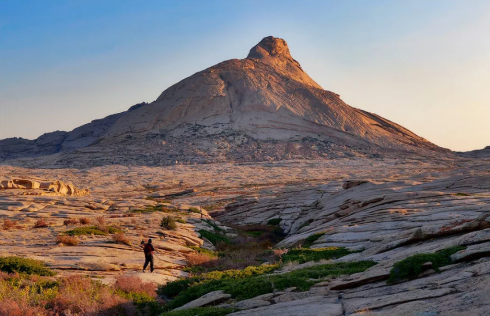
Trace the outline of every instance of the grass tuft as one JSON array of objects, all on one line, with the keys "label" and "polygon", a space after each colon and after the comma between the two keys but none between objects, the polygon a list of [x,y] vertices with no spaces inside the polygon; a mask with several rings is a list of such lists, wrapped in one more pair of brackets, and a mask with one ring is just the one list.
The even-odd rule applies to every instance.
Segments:
[{"label": "grass tuft", "polygon": [[160,226],[163,228],[170,230],[176,230],[177,228],[176,220],[175,217],[171,216],[163,216]]},{"label": "grass tuft", "polygon": [[200,214],[201,212],[199,208],[195,207],[190,207],[188,210],[189,212],[196,213]]},{"label": "grass tuft", "polygon": [[439,272],[439,268],[448,265],[452,263],[450,256],[459,251],[466,249],[467,247],[457,246],[455,247],[447,248],[432,254],[417,254],[400,261],[396,263],[391,270],[389,279],[386,282],[390,284],[397,283],[417,278],[417,276],[424,271],[423,264],[427,262],[432,262],[432,269]]},{"label": "grass tuft", "polygon": [[159,204],[158,205],[152,206],[147,206],[146,208],[142,209],[135,209],[130,211],[130,213],[145,213],[162,212],[169,213],[173,212],[177,212],[179,211],[175,208]]},{"label": "grass tuft", "polygon": [[79,223],[82,225],[87,225],[91,223],[91,219],[89,218],[84,217],[79,219]]},{"label": "grass tuft", "polygon": [[80,241],[77,237],[73,236],[63,236],[61,235],[57,237],[57,244],[61,244],[69,246],[77,246],[80,242]]},{"label": "grass tuft", "polygon": [[44,228],[49,227],[48,223],[45,220],[41,219],[39,220],[37,220],[33,227],[34,228]]},{"label": "grass tuft", "polygon": [[349,254],[353,252],[343,247],[327,247],[329,248],[307,249],[301,248],[297,249],[293,249],[282,255],[282,260],[284,263],[289,262],[294,262],[303,263],[311,261],[318,261],[326,259],[336,259]]},{"label": "grass tuft", "polygon": [[123,244],[128,246],[132,246],[131,240],[123,233],[118,233],[113,235],[113,241],[116,243]]},{"label": "grass tuft", "polygon": [[203,237],[204,237],[209,240],[212,244],[216,246],[218,243],[222,242],[227,244],[231,243],[229,239],[229,238],[226,237],[221,235],[209,232],[205,230],[199,230],[200,235]]},{"label": "grass tuft", "polygon": [[65,235],[73,236],[88,235],[106,235],[111,234],[122,233],[122,230],[119,229],[114,227],[109,226],[102,229],[101,227],[95,226],[87,226],[85,227],[80,227],[70,230],[64,232]]},{"label": "grass tuft", "polygon": [[34,274],[42,276],[53,276],[56,274],[51,269],[47,268],[45,264],[41,261],[32,259],[13,256],[6,257],[0,257],[0,271],[8,273]]},{"label": "grass tuft", "polygon": [[267,225],[276,226],[278,226],[280,223],[282,219],[280,218],[272,218],[274,219],[270,219],[267,223]]},{"label": "grass tuft", "polygon": [[303,242],[303,247],[306,248],[310,248],[315,242],[317,240],[324,235],[326,234],[324,233],[319,233],[311,235],[306,238],[304,244]]}]

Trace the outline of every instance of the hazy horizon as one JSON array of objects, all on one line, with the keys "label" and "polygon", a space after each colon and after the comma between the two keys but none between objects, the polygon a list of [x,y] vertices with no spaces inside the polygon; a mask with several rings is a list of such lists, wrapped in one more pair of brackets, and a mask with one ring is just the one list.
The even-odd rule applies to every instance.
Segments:
[{"label": "hazy horizon", "polygon": [[486,85],[490,80],[490,40],[485,33],[490,27],[490,3],[483,0],[388,1],[384,0],[361,1],[205,1],[95,1],[62,1],[0,2],[0,139],[13,137],[36,138],[44,133],[60,130],[69,131],[92,120],[126,110],[136,103],[154,101],[166,88],[195,73],[227,59],[245,58],[249,49],[266,36],[272,35],[287,40],[293,56],[310,76],[325,89],[337,93],[351,106],[375,113],[407,128],[437,145],[458,151],[480,149],[490,144],[490,90]]}]

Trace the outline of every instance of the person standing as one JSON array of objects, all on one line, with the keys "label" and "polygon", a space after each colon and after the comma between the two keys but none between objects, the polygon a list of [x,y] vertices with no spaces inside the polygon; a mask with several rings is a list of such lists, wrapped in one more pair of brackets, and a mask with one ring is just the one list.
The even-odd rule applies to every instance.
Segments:
[{"label": "person standing", "polygon": [[150,265],[150,270],[152,274],[154,270],[154,254],[155,250],[152,244],[152,240],[151,237],[145,245],[143,240],[142,244],[144,244],[143,249],[145,256],[145,262],[143,268],[143,273],[144,273],[149,263]]}]

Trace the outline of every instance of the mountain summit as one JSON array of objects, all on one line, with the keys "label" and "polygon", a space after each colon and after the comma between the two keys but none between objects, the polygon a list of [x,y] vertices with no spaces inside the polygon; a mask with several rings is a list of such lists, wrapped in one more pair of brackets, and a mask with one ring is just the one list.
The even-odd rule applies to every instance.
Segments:
[{"label": "mountain summit", "polygon": [[[377,155],[388,152],[437,153],[442,149],[406,129],[375,114],[354,108],[344,103],[337,94],[325,90],[306,74],[299,64],[292,56],[285,40],[270,36],[263,39],[251,49],[246,58],[228,60],[199,72],[179,82],[167,89],[152,103],[133,106],[126,112],[93,122],[56,138],[59,144],[50,144],[51,151],[68,153],[58,158],[57,163],[68,164],[82,160],[88,164],[120,163],[155,164],[231,161],[275,160],[293,158],[341,157],[346,155]],[[5,141],[0,141],[0,151],[6,159],[24,156],[15,140],[10,139],[7,146]],[[30,148],[29,156],[36,152]]]}]

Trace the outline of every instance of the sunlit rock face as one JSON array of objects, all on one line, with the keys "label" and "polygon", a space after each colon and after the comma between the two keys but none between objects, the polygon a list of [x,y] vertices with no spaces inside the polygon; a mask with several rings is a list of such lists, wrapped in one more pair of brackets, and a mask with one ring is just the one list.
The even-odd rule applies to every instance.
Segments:
[{"label": "sunlit rock face", "polygon": [[433,156],[448,152],[420,137],[408,130],[375,114],[351,107],[342,101],[338,95],[324,89],[311,79],[292,56],[285,40],[270,36],[263,39],[251,49],[246,58],[228,60],[199,72],[179,82],[162,92],[155,102],[134,105],[128,111],[97,120],[69,132],[57,132],[51,135],[52,141],[33,140],[13,139],[0,141],[0,161],[12,159],[63,153],[48,163],[60,166],[87,166],[111,164],[130,164],[163,165],[181,163],[202,163],[232,161],[262,161],[304,158],[315,159],[359,156],[368,157],[388,155],[412,154]]},{"label": "sunlit rock face", "polygon": [[378,116],[349,106],[342,101],[337,94],[324,90],[303,71],[299,63],[291,57],[287,43],[282,39],[271,37],[265,38],[250,50],[247,58],[229,60],[192,75],[164,91],[155,102],[141,107],[119,119],[103,137],[108,138],[129,134],[156,132],[175,129],[185,124],[203,126],[208,134],[216,134],[229,130],[243,133],[256,139],[267,140],[271,139],[280,140],[290,139],[299,135],[312,137],[359,146],[370,144],[391,148],[406,148],[412,146],[436,149],[434,145],[402,127]]}]

